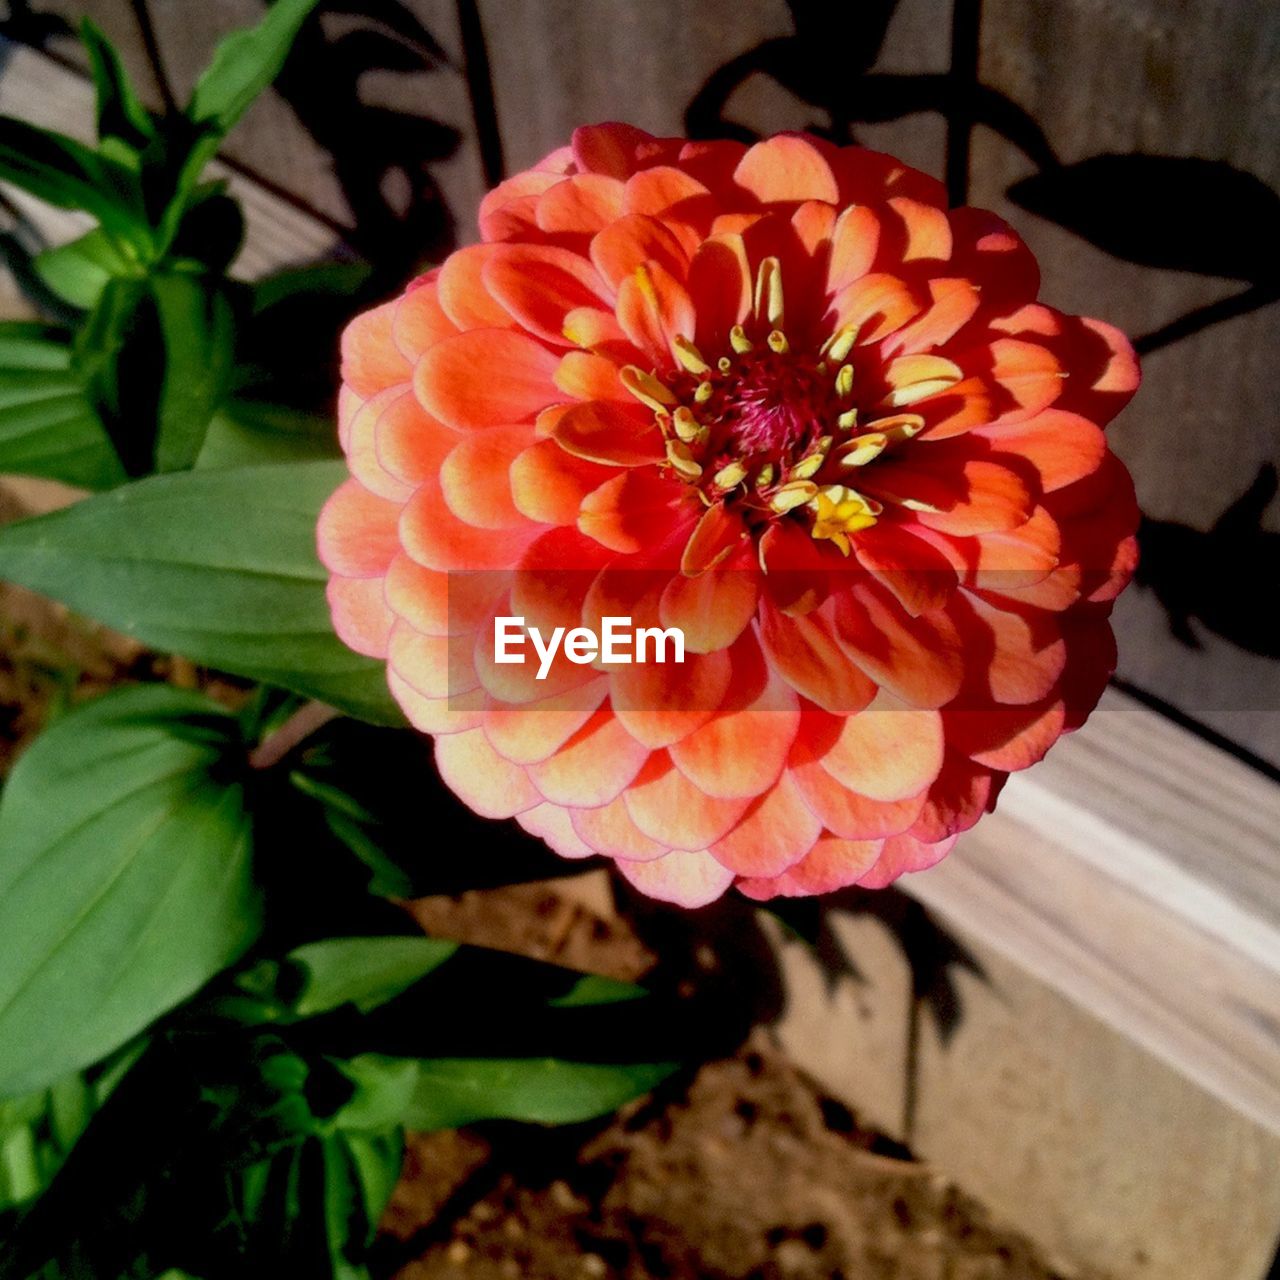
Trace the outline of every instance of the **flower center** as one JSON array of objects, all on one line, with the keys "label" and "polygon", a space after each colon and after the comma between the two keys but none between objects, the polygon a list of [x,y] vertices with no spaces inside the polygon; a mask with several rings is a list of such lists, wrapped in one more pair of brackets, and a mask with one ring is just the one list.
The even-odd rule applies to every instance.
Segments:
[{"label": "flower center", "polygon": [[652,410],[665,439],[667,463],[709,506],[721,500],[737,504],[750,525],[760,526],[784,517],[801,520],[815,539],[828,539],[848,556],[851,536],[876,523],[884,507],[853,486],[859,469],[924,428],[920,415],[897,413],[860,423],[855,397],[855,370],[849,359],[858,337],[855,326],[842,326],[815,352],[793,351],[785,332],[781,277],[778,259],[766,258],[758,267],[753,315],[730,331],[728,349],[712,363],[683,335],[672,341],[681,368],[665,377],[629,365],[621,371],[625,387]]}]

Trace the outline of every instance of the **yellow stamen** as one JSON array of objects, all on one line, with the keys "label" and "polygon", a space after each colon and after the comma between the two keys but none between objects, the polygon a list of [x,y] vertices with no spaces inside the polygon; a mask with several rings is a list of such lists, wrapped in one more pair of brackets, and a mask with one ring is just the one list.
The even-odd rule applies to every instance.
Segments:
[{"label": "yellow stamen", "polygon": [[858,414],[856,409],[851,409],[840,414],[837,419],[837,425],[843,430],[851,430],[856,427],[858,419]]},{"label": "yellow stamen", "polygon": [[816,474],[824,465],[832,443],[832,436],[822,436],[816,443],[814,451],[803,458],[791,468],[788,474],[788,478],[794,480],[807,480]]},{"label": "yellow stamen", "polygon": [[866,424],[868,430],[884,435],[890,443],[896,443],[913,438],[924,429],[925,421],[922,416],[915,414],[900,414],[874,420]]},{"label": "yellow stamen", "polygon": [[729,336],[730,343],[734,351],[739,354],[746,354],[753,350],[753,344],[746,335],[745,331],[741,325],[735,325],[731,328]]},{"label": "yellow stamen", "polygon": [[894,386],[881,403],[890,408],[903,407],[947,390],[963,379],[963,371],[953,362],[941,357],[919,355],[899,358],[891,363],[886,373]]},{"label": "yellow stamen", "polygon": [[779,329],[774,328],[768,335],[766,341],[770,349],[777,354],[786,354],[789,350],[789,343],[784,333]]},{"label": "yellow stamen", "polygon": [[854,376],[852,366],[848,364],[842,364],[838,371],[835,380],[835,388],[837,395],[846,399],[852,392]]},{"label": "yellow stamen", "polygon": [[676,403],[676,397],[663,383],[652,374],[648,373],[633,365],[626,365],[620,372],[620,378],[625,388],[635,397],[656,412]]},{"label": "yellow stamen", "polygon": [[776,257],[767,257],[760,262],[757,273],[754,297],[754,313],[757,320],[766,321],[773,328],[781,326],[784,319],[784,303],[780,263]]},{"label": "yellow stamen", "polygon": [[818,493],[817,486],[810,481],[798,480],[782,485],[773,495],[770,500],[770,506],[775,512],[782,514],[811,500]]},{"label": "yellow stamen", "polygon": [[673,418],[675,433],[682,442],[691,443],[697,441],[705,435],[705,430],[687,407],[682,405],[675,410]]},{"label": "yellow stamen", "polygon": [[702,474],[702,468],[693,458],[687,445],[679,440],[667,440],[666,445],[667,460],[682,478],[692,481],[699,479]]},{"label": "yellow stamen", "polygon": [[714,485],[723,490],[728,490],[733,488],[746,478],[747,468],[739,461],[734,461],[721,468],[714,477]]},{"label": "yellow stamen", "polygon": [[712,383],[708,381],[702,381],[698,386],[694,394],[694,401],[699,404],[704,404],[711,398],[714,393],[714,387]]},{"label": "yellow stamen", "polygon": [[773,463],[765,463],[757,473],[755,481],[757,488],[762,489],[767,488],[773,481],[775,474],[775,469]]},{"label": "yellow stamen", "polygon": [[880,455],[888,445],[889,439],[884,433],[872,432],[860,436],[846,443],[842,448],[839,457],[839,464],[843,467],[859,467],[865,465]]},{"label": "yellow stamen", "polygon": [[843,362],[851,350],[857,338],[858,326],[850,324],[844,326],[833,335],[823,347],[821,354],[828,359],[837,363]]},{"label": "yellow stamen", "polygon": [[721,374],[728,374],[732,368],[732,360],[726,356],[721,356],[717,362],[717,368]]},{"label": "yellow stamen", "polygon": [[679,362],[690,374],[700,375],[710,372],[710,366],[706,361],[693,343],[683,336],[677,334],[672,339],[672,346]]}]

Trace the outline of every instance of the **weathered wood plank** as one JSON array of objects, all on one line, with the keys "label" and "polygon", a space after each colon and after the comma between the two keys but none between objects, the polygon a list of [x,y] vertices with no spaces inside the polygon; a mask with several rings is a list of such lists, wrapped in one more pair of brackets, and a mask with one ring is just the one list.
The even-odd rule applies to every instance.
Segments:
[{"label": "weathered wood plank", "polygon": [[[1228,164],[1242,175],[1231,188],[1199,169],[1150,167],[1136,189],[1081,188],[1081,199],[1115,227],[1134,258],[1167,258],[1170,270],[1127,262],[1007,198],[1008,187],[1036,172],[1031,160],[989,127],[976,131],[971,198],[1013,220],[1040,257],[1044,297],[1062,308],[1102,316],[1135,335],[1149,334],[1194,309],[1243,292],[1250,279],[1276,281],[1275,223],[1280,214],[1280,93],[1280,46],[1264,34],[1275,29],[1275,7],[1264,0],[1201,4],[1146,0],[1114,6],[1092,0],[984,0],[981,79],[1038,119],[1059,159],[1067,166],[1104,153],[1203,158]],[[1275,762],[1280,762],[1280,628],[1273,608],[1250,600],[1249,581],[1272,593],[1280,567],[1280,506],[1243,516],[1234,533],[1209,540],[1203,535],[1280,456],[1280,404],[1271,389],[1275,352],[1280,346],[1280,304],[1214,326],[1146,357],[1144,388],[1110,430],[1113,445],[1132,470],[1145,516],[1183,529],[1153,527],[1144,545],[1147,570],[1166,593],[1216,615],[1226,639],[1198,620],[1190,626],[1204,648],[1191,650],[1172,636],[1164,612],[1148,587],[1139,587],[1123,598],[1117,613],[1122,675]]]}]

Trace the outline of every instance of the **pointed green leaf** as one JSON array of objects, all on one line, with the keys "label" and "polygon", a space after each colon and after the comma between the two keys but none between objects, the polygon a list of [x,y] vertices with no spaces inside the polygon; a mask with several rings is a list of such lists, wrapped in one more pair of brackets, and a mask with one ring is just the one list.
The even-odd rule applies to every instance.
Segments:
[{"label": "pointed green leaf", "polygon": [[81,22],[81,38],[89,54],[90,68],[96,91],[97,130],[100,143],[114,138],[134,151],[141,151],[155,136],[155,128],[150,115],[135,93],[117,51],[100,28],[87,16]]},{"label": "pointed green leaf", "polygon": [[302,946],[289,954],[288,959],[305,972],[304,984],[293,1005],[298,1017],[311,1017],[349,1003],[367,1013],[390,1000],[449,959],[457,951],[458,943],[424,936],[387,936],[335,938]]},{"label": "pointed green leaf", "polygon": [[94,306],[109,280],[116,276],[141,274],[138,265],[127,257],[101,228],[94,229],[75,240],[40,253],[33,261],[33,267],[45,285],[62,299],[86,310]]},{"label": "pointed green leaf", "polygon": [[[400,1120],[409,1129],[423,1131],[452,1128],[488,1119],[508,1119],[545,1124],[576,1123],[610,1113],[624,1103],[651,1090],[677,1068],[674,1063],[582,1063],[552,1058],[464,1059],[416,1059],[416,1080]],[[388,1062],[377,1055],[362,1055],[349,1062],[359,1078],[370,1070],[369,1057],[380,1063]]]},{"label": "pointed green leaf", "polygon": [[71,349],[64,333],[50,327],[31,323],[0,323],[0,473],[42,476],[89,488],[108,488],[125,481],[124,473],[102,423],[93,410],[71,365]]},{"label": "pointed green leaf", "polygon": [[162,472],[182,470],[193,465],[200,451],[211,418],[228,391],[232,374],[235,342],[235,316],[226,292],[217,281],[183,273],[153,277],[149,286],[163,348],[155,453],[155,470]]},{"label": "pointed green leaf", "polygon": [[318,0],[275,0],[265,17],[254,27],[233,33],[219,44],[209,66],[196,84],[186,113],[196,124],[206,124],[222,134],[228,132],[251,103],[275,78],[283,65],[297,32],[316,4]]},{"label": "pointed green leaf", "polygon": [[0,528],[0,576],[48,595],[153,647],[183,655],[204,664],[294,690],[370,720],[396,724],[402,719],[387,690],[383,665],[350,652],[333,634],[325,593],[327,576],[315,553],[315,528],[320,507],[346,476],[342,463],[311,463],[188,472],[151,478],[84,501],[63,511]]},{"label": "pointed green leaf", "polygon": [[249,947],[261,927],[261,908],[251,874],[251,825],[227,758],[243,750],[234,716],[202,695],[153,684],[122,689],[68,713],[36,740],[15,766],[0,801],[0,1095],[10,1096],[46,1086],[107,1054],[192,993]]},{"label": "pointed green leaf", "polygon": [[142,210],[135,176],[125,167],[70,138],[14,118],[0,116],[0,180],[8,181],[55,207],[85,210],[98,218],[106,230],[122,242],[129,242],[143,251],[152,241]]}]

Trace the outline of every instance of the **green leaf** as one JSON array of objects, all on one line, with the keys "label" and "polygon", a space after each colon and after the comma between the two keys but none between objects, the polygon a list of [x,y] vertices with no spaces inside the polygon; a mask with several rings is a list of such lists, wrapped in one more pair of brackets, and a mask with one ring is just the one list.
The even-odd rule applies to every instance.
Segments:
[{"label": "green leaf", "polygon": [[331,417],[283,405],[264,403],[233,396],[220,406],[210,421],[200,453],[195,464],[198,468],[218,468],[319,460],[339,456],[340,450]]},{"label": "green leaf", "polygon": [[333,635],[325,593],[327,576],[315,553],[315,525],[321,505],[346,476],[342,463],[318,463],[188,472],[151,478],[87,500],[65,510],[0,529],[0,576],[52,597],[155,648],[184,655],[193,661],[288,688],[376,722],[397,723],[401,717],[387,690],[382,664],[352,653]]},{"label": "green leaf", "polygon": [[149,409],[154,400],[156,376],[151,368],[130,366],[130,356],[136,364],[143,347],[136,339],[146,290],[144,279],[133,277],[113,277],[107,281],[87,319],[75,336],[71,364],[112,444],[126,474],[134,476],[149,472],[153,453],[154,412]]},{"label": "green leaf", "polygon": [[155,128],[149,113],[136,96],[116,49],[97,25],[87,17],[81,21],[81,38],[89,54],[90,68],[96,91],[97,130],[100,143],[114,138],[134,152],[142,151],[155,136]]},{"label": "green leaf", "polygon": [[[677,1068],[675,1063],[583,1063],[553,1058],[469,1059],[440,1059],[416,1060],[416,1080],[406,1098],[401,1121],[407,1128],[419,1131],[453,1128],[483,1120],[506,1119],[545,1124],[575,1123],[608,1114],[626,1102],[649,1091]],[[370,1071],[378,1055],[361,1055],[347,1064],[357,1074]]]},{"label": "green leaf", "polygon": [[450,958],[457,950],[458,943],[425,936],[394,936],[335,938],[302,946],[289,954],[288,959],[305,971],[305,982],[293,1005],[298,1016],[310,1017],[350,1003],[365,1014],[389,1001]]},{"label": "green leaf", "polygon": [[374,1239],[379,1221],[398,1180],[403,1162],[403,1138],[400,1129],[379,1135],[337,1133],[322,1139],[324,1159],[324,1220],[332,1276],[337,1280],[360,1280],[370,1274],[362,1262],[365,1252]]},{"label": "green leaf", "polygon": [[87,310],[96,304],[109,280],[116,276],[141,274],[137,264],[120,250],[112,239],[99,227],[71,242],[42,252],[33,261],[33,267],[45,285],[61,298],[73,305]]},{"label": "green leaf", "polygon": [[232,374],[235,339],[235,313],[225,291],[216,281],[185,274],[154,276],[150,282],[150,295],[158,323],[163,350],[163,369],[157,415],[156,470],[163,472],[188,469],[200,452],[210,419],[227,392]]},{"label": "green leaf", "polygon": [[254,27],[231,34],[217,46],[212,61],[196,84],[186,114],[195,123],[209,126],[223,134],[229,131],[252,102],[276,77],[284,63],[297,32],[316,4],[317,0],[276,0],[264,18]]},{"label": "green leaf", "polygon": [[99,218],[104,228],[115,237],[143,251],[151,244],[151,234],[141,213],[140,199],[135,178],[125,167],[66,136],[38,128],[22,120],[0,116],[0,177],[56,207],[85,210]]},{"label": "green leaf", "polygon": [[45,1086],[107,1054],[193,992],[245,951],[261,928],[261,908],[251,874],[251,832],[241,784],[227,777],[227,756],[242,749],[235,718],[204,696],[161,685],[125,688],[72,711],[37,739],[15,766],[0,802],[0,1095],[14,1095]]},{"label": "green leaf", "polygon": [[594,974],[586,974],[579,979],[567,993],[549,999],[547,1003],[553,1008],[577,1008],[622,1003],[647,997],[650,993],[646,988],[639,985]]},{"label": "green leaf", "polygon": [[48,477],[88,488],[110,488],[126,478],[106,431],[89,402],[72,366],[71,347],[61,331],[32,322],[0,323],[0,472]]}]

